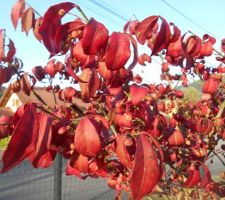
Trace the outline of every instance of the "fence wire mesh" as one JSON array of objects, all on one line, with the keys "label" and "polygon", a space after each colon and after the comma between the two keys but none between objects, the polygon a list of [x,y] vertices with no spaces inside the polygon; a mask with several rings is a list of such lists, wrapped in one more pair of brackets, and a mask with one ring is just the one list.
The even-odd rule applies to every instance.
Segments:
[{"label": "fence wire mesh", "polygon": [[54,186],[53,167],[51,167],[47,169],[36,169],[32,168],[29,163],[25,161],[13,169],[6,173],[0,175],[0,200],[22,200],[26,199],[35,200],[53,199],[54,190]]},{"label": "fence wire mesh", "polygon": [[[54,200],[54,164],[50,168],[44,169],[34,169],[28,161],[24,161],[13,169],[6,173],[0,175],[0,200]],[[110,200],[114,199],[115,192],[108,187],[105,180],[100,178],[96,179],[92,178],[88,178],[85,180],[81,180],[76,177],[72,176],[65,176],[65,168],[66,160],[62,160],[62,169],[61,196],[61,200]],[[213,163],[210,159],[206,162],[211,172],[213,177],[218,176],[218,172],[224,171],[224,167],[221,162],[217,157],[213,157]],[[123,200],[128,199],[128,195],[123,193],[122,198]],[[1,156],[1,151],[0,154],[0,168],[2,167]],[[220,158],[225,161],[223,156]],[[218,148],[219,147],[222,143],[218,144]]]},{"label": "fence wire mesh", "polygon": [[[28,161],[24,161],[13,169],[6,173],[0,175],[0,200],[54,200],[54,165],[49,168],[45,169],[34,169]],[[65,176],[65,165],[66,161],[63,160],[62,174],[62,178],[61,199],[64,200],[103,200],[108,199],[106,200],[114,199],[114,191],[107,186],[106,181],[100,178],[96,179],[90,178],[85,179],[87,180],[81,180],[73,176]],[[0,160],[0,168],[2,164]]]}]

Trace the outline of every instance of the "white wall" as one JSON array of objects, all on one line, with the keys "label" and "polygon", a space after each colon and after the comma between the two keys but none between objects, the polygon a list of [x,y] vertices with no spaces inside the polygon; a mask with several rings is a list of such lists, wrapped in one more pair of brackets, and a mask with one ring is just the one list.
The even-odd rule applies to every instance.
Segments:
[{"label": "white wall", "polygon": [[22,104],[16,93],[13,93],[10,97],[8,101],[5,106],[7,108],[9,108],[14,112],[18,109],[16,108]]}]

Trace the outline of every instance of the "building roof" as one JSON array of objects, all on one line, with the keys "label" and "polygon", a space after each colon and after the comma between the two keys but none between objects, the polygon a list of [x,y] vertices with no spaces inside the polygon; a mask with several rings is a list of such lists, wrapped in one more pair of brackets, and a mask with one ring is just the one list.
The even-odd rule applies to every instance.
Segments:
[{"label": "building roof", "polygon": [[[43,87],[36,87],[32,90],[34,90],[36,94],[40,96],[50,107],[54,107],[55,106],[55,98],[56,98],[56,101],[58,105],[71,105],[73,104],[82,109],[86,108],[88,104],[83,102],[81,99],[77,98],[73,98],[73,102],[71,103],[67,103],[59,99],[57,94],[56,94],[54,99],[54,96],[52,92],[45,91],[47,90]],[[36,96],[32,91],[30,94],[30,96],[27,96],[22,90],[17,93],[16,93],[18,97],[22,103],[23,104],[31,102],[36,103],[42,104],[42,103]],[[2,109],[2,112],[6,111],[7,108],[3,109],[7,103],[10,97],[13,93],[9,86],[5,91],[2,96],[0,100],[0,113]]]},{"label": "building roof", "polygon": [[14,113],[13,112],[10,108],[0,107],[0,117],[2,115],[9,116],[13,116]]}]

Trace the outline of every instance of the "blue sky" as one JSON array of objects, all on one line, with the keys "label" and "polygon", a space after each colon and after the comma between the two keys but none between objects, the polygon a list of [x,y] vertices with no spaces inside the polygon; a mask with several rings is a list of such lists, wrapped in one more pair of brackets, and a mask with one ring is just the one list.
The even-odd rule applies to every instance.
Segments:
[{"label": "blue sky", "polygon": [[[113,0],[77,0],[72,2],[79,4],[88,17],[93,17],[105,24],[110,31],[121,31],[126,19],[137,17],[140,21],[141,20],[151,15],[160,15],[166,18],[168,22],[174,22],[181,29],[183,33],[189,30],[200,36],[207,32],[204,31],[193,23],[188,20],[169,7],[165,2],[167,2],[193,21],[206,29],[209,34],[213,34],[217,39],[219,44],[219,40],[225,37],[225,14],[224,10],[225,6],[225,0],[164,0],[119,0],[121,1]],[[17,48],[17,56],[23,60],[25,69],[30,71],[33,66],[40,65],[44,65],[48,60],[49,55],[47,51],[33,36],[31,31],[28,37],[20,31],[22,27],[18,26],[16,33],[14,30],[11,21],[10,16],[11,8],[17,0],[8,0],[6,1],[2,1],[0,8],[0,28],[5,28],[7,31],[7,35],[14,41]],[[63,1],[57,0],[27,0],[27,2],[43,15],[49,6]],[[154,73],[148,72],[145,68],[145,77],[153,76],[152,81],[156,77]],[[99,6],[99,3],[105,7],[109,8],[111,12],[106,11]],[[78,12],[73,9],[74,14]]]}]

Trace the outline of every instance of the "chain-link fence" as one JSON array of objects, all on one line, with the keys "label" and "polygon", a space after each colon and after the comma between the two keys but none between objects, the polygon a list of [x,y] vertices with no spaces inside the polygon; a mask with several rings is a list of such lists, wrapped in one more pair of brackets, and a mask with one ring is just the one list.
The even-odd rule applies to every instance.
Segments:
[{"label": "chain-link fence", "polygon": [[[54,176],[54,170],[58,169],[54,165],[47,169],[34,169],[26,160],[19,165],[13,169],[6,173],[0,175],[0,200],[59,200],[98,200],[106,200],[114,199],[114,191],[107,186],[106,181],[100,178],[96,179],[92,178],[88,178],[85,180],[81,180],[76,177],[72,176],[65,176],[65,159],[62,162],[62,170],[61,183],[57,183],[58,178]],[[57,187],[56,186],[57,184],[60,191],[56,191]],[[56,195],[61,193],[61,195],[57,197]],[[1,160],[0,162],[0,168],[1,166]],[[55,175],[58,173],[56,171]]]},{"label": "chain-link fence", "polygon": [[[108,187],[105,180],[100,178],[96,179],[92,178],[88,178],[85,180],[81,180],[74,176],[65,176],[65,166],[66,160],[62,160],[62,162],[57,164],[57,158],[55,164],[49,168],[45,169],[34,169],[26,160],[19,165],[13,169],[6,173],[0,175],[0,200],[65,200],[109,200],[114,199],[115,192]],[[225,163],[225,159],[222,155],[220,159],[214,155],[213,162],[210,158],[207,162],[208,167],[212,173],[213,177],[218,176],[218,173],[225,170],[223,165],[221,163],[221,158]],[[128,195],[124,194],[122,199],[127,199]],[[218,145],[218,149],[222,143],[218,144]],[[1,160],[0,162],[0,168],[1,166]]]}]

